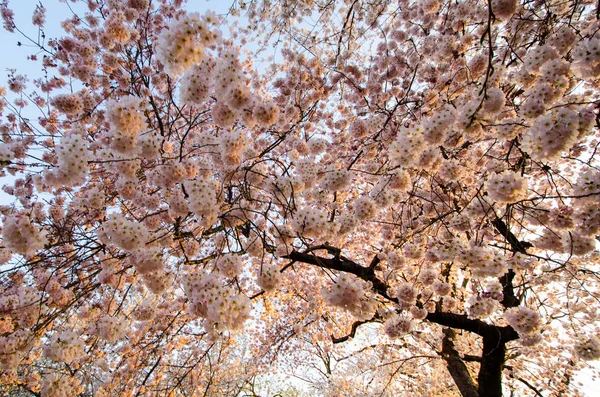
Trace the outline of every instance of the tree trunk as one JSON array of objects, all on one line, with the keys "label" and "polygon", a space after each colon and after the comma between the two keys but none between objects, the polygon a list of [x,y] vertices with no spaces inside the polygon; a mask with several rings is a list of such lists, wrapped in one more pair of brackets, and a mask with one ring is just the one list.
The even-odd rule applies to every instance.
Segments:
[{"label": "tree trunk", "polygon": [[506,350],[505,343],[498,334],[493,336],[483,336],[483,351],[480,369],[478,379],[478,392],[480,397],[502,397],[502,370],[504,365],[506,354]]},{"label": "tree trunk", "polygon": [[443,330],[444,336],[442,343],[442,356],[447,363],[447,367],[450,374],[463,397],[479,397],[477,388],[467,367],[454,346],[453,340],[456,333],[450,328],[446,328]]}]

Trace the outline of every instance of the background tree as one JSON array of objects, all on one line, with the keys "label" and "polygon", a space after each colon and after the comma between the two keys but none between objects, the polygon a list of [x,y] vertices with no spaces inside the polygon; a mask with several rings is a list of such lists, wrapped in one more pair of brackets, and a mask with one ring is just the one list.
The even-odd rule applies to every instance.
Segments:
[{"label": "background tree", "polygon": [[[41,396],[99,395],[259,395],[261,380],[278,371],[302,378],[317,394],[498,396],[503,395],[582,395],[573,377],[592,360],[600,358],[598,334],[600,196],[598,89],[600,74],[599,8],[595,2],[489,0],[485,1],[236,1],[227,15],[187,13],[179,0],[74,1],[62,37],[48,38],[43,34],[46,2],[36,7],[32,20],[37,36],[17,26],[7,1],[0,7],[6,29],[35,44],[40,76],[9,74],[3,94],[0,157],[10,202],[3,206],[0,312],[0,383]],[[284,384],[281,392],[298,393]]]}]

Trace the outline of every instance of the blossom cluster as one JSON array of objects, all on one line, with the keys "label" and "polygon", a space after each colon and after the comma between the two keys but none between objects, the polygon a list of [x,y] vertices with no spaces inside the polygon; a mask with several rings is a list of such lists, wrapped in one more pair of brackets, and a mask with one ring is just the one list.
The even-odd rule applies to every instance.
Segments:
[{"label": "blossom cluster", "polygon": [[521,306],[510,308],[504,312],[504,316],[510,325],[521,335],[534,333],[539,330],[541,323],[541,319],[539,313],[527,307]]},{"label": "blossom cluster", "polygon": [[578,231],[588,236],[594,236],[600,233],[600,207],[592,202],[588,202],[578,207],[573,217],[578,221],[578,224],[586,225]]},{"label": "blossom cluster", "polygon": [[126,17],[124,12],[115,10],[108,15],[104,25],[105,29],[99,40],[100,43],[105,49],[110,50],[119,44],[125,44],[135,35],[135,30],[125,23]]},{"label": "blossom cluster", "polygon": [[368,196],[361,196],[355,200],[353,204],[354,214],[357,220],[362,221],[371,219],[375,216],[377,212],[377,208],[373,199]]},{"label": "blossom cluster", "polygon": [[[40,301],[38,293],[31,289],[21,288],[8,290],[5,295],[0,297],[0,313],[11,313],[10,317],[4,317],[8,320],[12,316],[20,328],[28,328],[35,324],[37,312],[36,308]],[[14,326],[12,321],[4,321],[3,325],[6,331],[12,331]]]},{"label": "blossom cluster", "polygon": [[78,335],[71,331],[62,331],[64,332],[54,334],[47,345],[45,345],[44,350],[45,356],[54,361],[59,362],[63,362],[69,364],[85,355],[85,345]]},{"label": "blossom cluster", "polygon": [[[395,140],[390,145],[388,153],[390,160],[393,164],[406,168],[415,167],[418,163],[419,157],[425,148],[423,137],[424,132],[423,127],[419,126],[412,128],[407,128],[403,126],[399,130]],[[427,135],[432,139],[438,140],[438,138],[434,138],[435,134],[432,132]]]},{"label": "blossom cluster", "polygon": [[243,161],[243,153],[247,146],[247,142],[243,133],[239,130],[235,131],[229,131],[222,133],[219,137],[219,142],[221,159],[226,166],[237,166]]},{"label": "blossom cluster", "polygon": [[73,131],[68,135],[64,136],[56,147],[57,169],[50,170],[44,174],[46,184],[54,187],[79,185],[84,183],[89,170],[88,161],[91,160],[91,154],[88,148],[88,143],[83,135],[81,131]]},{"label": "blossom cluster", "polygon": [[219,256],[215,261],[216,266],[221,274],[225,277],[229,278],[233,278],[237,276],[242,272],[243,268],[243,259],[240,255],[230,253]]},{"label": "blossom cluster", "polygon": [[156,272],[162,271],[164,268],[163,261],[163,253],[161,249],[157,247],[151,247],[149,248],[145,248],[138,250],[134,253],[130,259],[130,261],[134,266],[139,274],[144,275],[151,273]]},{"label": "blossom cluster", "polygon": [[76,116],[80,114],[84,109],[84,105],[81,96],[77,94],[59,94],[52,99],[51,104],[59,111],[67,115],[71,115]]},{"label": "blossom cluster", "polygon": [[505,20],[511,17],[517,10],[519,3],[517,0],[493,0],[491,3],[492,10],[495,16],[499,20]]},{"label": "blossom cluster", "polygon": [[258,276],[257,283],[260,287],[266,291],[273,291],[281,282],[281,273],[276,263],[270,264],[263,264],[259,272]]},{"label": "blossom cluster", "polygon": [[405,305],[414,305],[416,301],[417,296],[417,292],[411,283],[403,282],[398,285],[396,289],[396,297]]},{"label": "blossom cluster", "polygon": [[[212,95],[217,100],[212,104],[211,115],[214,123],[221,128],[228,129],[232,127],[237,120],[252,128],[257,122],[260,127],[267,127],[277,122],[279,114],[279,108],[273,101],[261,101],[253,94],[247,85],[247,81],[242,72],[243,68],[239,60],[239,52],[232,49],[220,52],[218,60],[214,60],[210,55],[205,54],[186,72],[181,80],[180,91],[181,100],[192,105],[200,105]],[[233,157],[233,153],[223,156],[225,159]]]},{"label": "blossom cluster", "polygon": [[[216,64],[214,79],[214,92],[217,102],[212,106],[211,115],[216,125],[222,128],[231,128],[237,120],[243,120],[245,124],[252,125],[252,110],[256,101],[257,101],[247,85],[246,80],[242,73],[243,69],[239,60],[239,53],[232,49],[221,52],[219,59]],[[263,119],[268,119],[269,115],[263,115]]]},{"label": "blossom cluster", "polygon": [[469,318],[483,319],[488,317],[492,314],[499,309],[498,301],[482,294],[471,294],[465,303],[465,309]]},{"label": "blossom cluster", "polygon": [[296,212],[291,222],[292,229],[299,234],[311,238],[318,238],[321,236],[326,235],[328,230],[331,229],[326,212],[315,207],[303,207]]},{"label": "blossom cluster", "polygon": [[134,310],[132,314],[134,319],[141,322],[153,320],[156,316],[156,308],[153,304],[151,300],[146,299]]},{"label": "blossom cluster", "polygon": [[196,215],[202,226],[209,227],[215,223],[219,212],[218,199],[219,192],[218,187],[214,181],[197,178],[197,179],[185,181],[183,185],[188,195],[188,202],[191,209]]},{"label": "blossom cluster", "polygon": [[329,191],[333,192],[340,191],[349,185],[351,178],[351,172],[345,169],[336,170],[326,171],[323,177],[320,182],[320,186]]},{"label": "blossom cluster", "polygon": [[212,76],[214,72],[215,63],[212,58],[208,57],[193,65],[183,76],[180,83],[180,99],[185,103],[200,105],[206,100],[213,89],[213,85]]},{"label": "blossom cluster", "polygon": [[45,397],[67,397],[77,395],[83,391],[83,389],[80,384],[80,380],[74,377],[67,376],[66,374],[55,373],[51,373],[45,377],[41,385],[41,395]]},{"label": "blossom cluster", "polygon": [[160,167],[147,172],[148,181],[152,184],[164,188],[171,188],[195,176],[196,172],[184,162],[168,162]]},{"label": "blossom cluster", "polygon": [[574,194],[583,196],[597,194],[600,190],[600,172],[592,168],[590,168],[578,174],[578,178],[574,187]]},{"label": "blossom cluster", "polygon": [[113,343],[124,337],[126,333],[126,325],[123,320],[109,315],[105,315],[98,320],[94,325],[95,331],[99,338],[103,339],[110,343]]},{"label": "blossom cluster", "polygon": [[528,193],[527,191],[528,185],[527,179],[509,170],[499,173],[491,175],[486,182],[485,188],[491,200],[500,203],[512,203],[526,198]]},{"label": "blossom cluster", "polygon": [[18,330],[6,336],[0,336],[0,353],[3,358],[0,362],[0,369],[8,371],[15,371],[28,348],[32,347],[27,341],[31,339],[31,335],[25,330]]},{"label": "blossom cluster", "polygon": [[11,149],[10,145],[4,144],[5,143],[0,143],[0,166],[4,166],[9,164],[11,160],[15,157],[14,153]]},{"label": "blossom cluster", "polygon": [[249,317],[249,313],[252,307],[250,299],[242,294],[234,294],[229,288],[224,285],[223,281],[213,274],[208,274],[201,272],[188,273],[182,281],[182,284],[185,294],[189,301],[189,312],[193,315],[201,317],[205,319],[212,325],[216,325],[221,326],[227,329],[239,329]]},{"label": "blossom cluster", "polygon": [[433,145],[439,145],[445,141],[448,132],[452,129],[456,116],[455,112],[449,107],[445,107],[437,112],[432,116],[425,119],[421,122],[423,137],[427,142]]},{"label": "blossom cluster", "polygon": [[452,285],[449,283],[439,280],[435,280],[433,284],[432,285],[433,292],[440,297],[449,295],[452,290]]},{"label": "blossom cluster", "polygon": [[272,101],[266,102],[260,102],[255,104],[252,110],[252,115],[254,119],[258,125],[264,127],[268,127],[274,124],[278,121],[280,111],[278,106]]},{"label": "blossom cluster", "polygon": [[130,154],[135,153],[138,149],[137,140],[144,127],[144,123],[143,116],[141,112],[143,100],[132,95],[123,97],[118,100],[109,100],[106,105],[106,119],[110,125],[109,136],[111,148],[122,154]]},{"label": "blossom cluster", "polygon": [[588,339],[580,342],[575,345],[575,351],[579,357],[587,361],[596,360],[600,359],[600,340],[597,336],[592,336]]},{"label": "blossom cluster", "polygon": [[159,247],[148,247],[135,250],[129,260],[134,266],[136,270],[142,277],[144,283],[154,294],[159,294],[165,291],[171,284],[170,274],[165,271],[163,253]]},{"label": "blossom cluster", "polygon": [[103,165],[107,170],[123,179],[134,180],[137,178],[137,174],[140,169],[141,163],[141,159],[137,158],[131,158],[131,154],[119,153],[120,152],[101,149],[96,152],[98,159],[104,162]]},{"label": "blossom cluster", "polygon": [[385,333],[391,338],[399,338],[411,332],[413,325],[413,320],[408,316],[403,315],[393,314],[384,324]]},{"label": "blossom cluster", "polygon": [[505,102],[505,97],[504,92],[499,88],[495,87],[491,87],[487,90],[485,99],[483,105],[483,109],[486,113],[490,114],[494,114],[500,112],[504,106]]},{"label": "blossom cluster", "polygon": [[167,73],[175,76],[180,75],[194,64],[198,64],[205,56],[204,48],[213,44],[219,38],[219,32],[211,29],[210,25],[214,20],[214,16],[208,14],[202,17],[197,13],[189,13],[174,20],[162,31],[158,37],[155,48],[156,58],[164,67]]},{"label": "blossom cluster", "polygon": [[46,10],[44,6],[40,4],[41,5],[36,5],[36,7],[32,15],[32,24],[35,26],[43,27],[46,19]]},{"label": "blossom cluster", "polygon": [[359,321],[362,320],[370,319],[375,311],[376,307],[375,303],[366,295],[370,288],[367,284],[344,273],[336,277],[334,285],[328,290],[323,288],[322,293],[324,298],[329,305],[341,307],[354,315]]},{"label": "blossom cluster", "polygon": [[102,241],[106,243],[111,243],[124,250],[132,252],[143,247],[145,243],[149,241],[149,232],[144,225],[136,221],[127,219],[122,213],[112,213],[103,224],[103,230],[99,231],[98,234]]},{"label": "blossom cluster", "polygon": [[506,261],[498,254],[485,247],[474,245],[460,248],[456,256],[456,260],[468,266],[473,275],[474,276],[479,278],[492,277],[500,277],[508,270]]},{"label": "blossom cluster", "polygon": [[576,69],[581,77],[586,78],[597,78],[600,74],[600,38],[595,36],[590,38],[580,41],[575,48],[573,52],[573,58]]},{"label": "blossom cluster", "polygon": [[3,223],[2,236],[5,246],[10,250],[27,256],[33,254],[43,248],[47,241],[46,237],[44,237],[41,230],[31,223],[29,217],[24,214],[14,214],[6,216]]},{"label": "blossom cluster", "polygon": [[171,286],[172,282],[171,274],[161,270],[149,273],[143,275],[142,278],[146,286],[151,291],[156,294],[160,294],[167,290]]},{"label": "blossom cluster", "polygon": [[523,149],[529,153],[534,158],[545,161],[556,159],[563,152],[569,149],[578,141],[579,135],[578,131],[579,123],[579,117],[577,113],[567,108],[561,108],[550,113],[548,113],[536,119],[533,125],[523,137]]}]

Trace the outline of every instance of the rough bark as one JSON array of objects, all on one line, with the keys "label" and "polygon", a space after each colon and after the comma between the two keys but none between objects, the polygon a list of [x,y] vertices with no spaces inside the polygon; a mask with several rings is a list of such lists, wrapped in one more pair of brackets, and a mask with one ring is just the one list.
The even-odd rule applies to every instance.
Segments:
[{"label": "rough bark", "polygon": [[453,379],[463,397],[479,397],[477,387],[474,383],[471,375],[466,365],[455,348],[453,340],[455,336],[455,332],[450,328],[443,329],[444,337],[442,341],[442,356],[446,362],[448,371]]}]

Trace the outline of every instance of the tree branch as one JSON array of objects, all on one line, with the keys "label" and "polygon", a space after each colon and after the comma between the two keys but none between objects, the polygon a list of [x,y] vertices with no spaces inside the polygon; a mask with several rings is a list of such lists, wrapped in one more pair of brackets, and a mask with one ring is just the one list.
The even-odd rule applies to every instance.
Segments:
[{"label": "tree branch", "polygon": [[[506,274],[499,278],[499,280],[503,287],[503,299],[501,303],[505,308],[520,306],[520,300],[515,296],[512,282],[516,274],[511,268]],[[517,239],[515,235],[511,232],[504,221],[500,218],[496,218],[492,222],[497,231],[501,234],[510,245],[513,252],[527,254],[526,249],[523,243]]]},{"label": "tree branch", "polygon": [[359,326],[374,321],[377,316],[377,315],[372,318],[373,319],[362,321],[355,321],[352,325],[350,333],[341,337],[337,338],[332,335],[331,336],[332,343],[336,344],[344,342],[351,338],[355,338],[354,337]]},{"label": "tree branch", "polygon": [[[372,283],[374,291],[392,302],[397,302],[397,299],[391,297],[386,293],[390,286],[377,277],[373,269],[362,266],[351,260],[340,255],[334,258],[324,258],[312,254],[293,251],[290,254],[282,257],[295,261],[313,265],[329,269],[353,274],[365,281]],[[481,336],[495,337],[499,338],[505,342],[512,340],[518,339],[518,334],[509,326],[500,327],[488,324],[481,320],[468,318],[467,315],[442,312],[429,312],[426,318],[428,321],[445,326],[469,331]]]},{"label": "tree branch", "polygon": [[463,397],[479,397],[477,388],[467,367],[456,349],[455,349],[453,340],[455,336],[455,332],[450,328],[446,328],[443,330],[444,336],[442,342],[442,349],[441,356],[446,361],[448,370],[451,376]]},{"label": "tree branch", "polygon": [[484,337],[496,337],[505,342],[518,339],[518,334],[512,327],[508,326],[501,327],[488,324],[480,320],[468,318],[466,315],[443,312],[429,312],[426,318],[427,320],[437,324],[453,328],[460,329],[471,332]]},{"label": "tree branch", "polygon": [[514,234],[509,230],[505,222],[499,218],[495,218],[492,222],[497,231],[503,236],[510,245],[513,252],[518,252],[524,254],[528,254],[524,245],[531,245],[528,243],[524,243],[518,240]]},{"label": "tree branch", "polygon": [[543,394],[536,388],[530,383],[524,379],[519,377],[516,377],[511,375],[511,378],[513,378],[523,383],[524,384],[536,394],[536,396],[543,397]]},{"label": "tree branch", "polygon": [[290,254],[282,257],[296,261],[306,263],[333,270],[336,270],[353,274],[364,280],[372,283],[374,290],[382,296],[390,300],[395,300],[387,294],[388,285],[377,277],[374,272],[374,269],[364,267],[348,259],[343,256],[339,256],[335,258],[327,258],[319,257],[315,255],[307,253],[303,253],[296,251],[292,251]]}]

